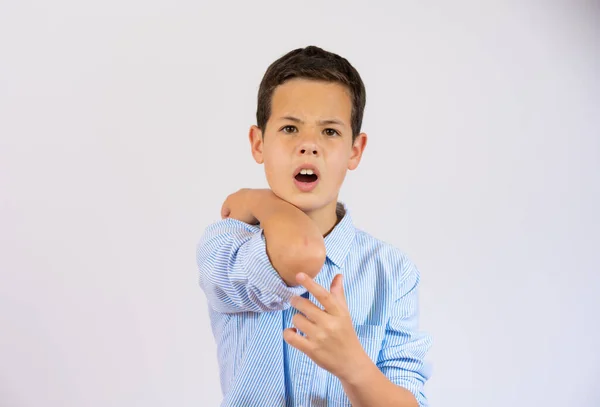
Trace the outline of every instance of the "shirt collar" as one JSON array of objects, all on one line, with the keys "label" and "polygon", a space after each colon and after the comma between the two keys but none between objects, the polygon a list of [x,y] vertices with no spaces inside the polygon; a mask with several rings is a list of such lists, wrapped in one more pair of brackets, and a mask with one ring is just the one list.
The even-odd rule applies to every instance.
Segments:
[{"label": "shirt collar", "polygon": [[334,228],[324,239],[327,258],[339,268],[343,267],[344,262],[347,257],[356,233],[348,208],[345,204],[339,202],[337,203],[336,212],[341,219]]}]

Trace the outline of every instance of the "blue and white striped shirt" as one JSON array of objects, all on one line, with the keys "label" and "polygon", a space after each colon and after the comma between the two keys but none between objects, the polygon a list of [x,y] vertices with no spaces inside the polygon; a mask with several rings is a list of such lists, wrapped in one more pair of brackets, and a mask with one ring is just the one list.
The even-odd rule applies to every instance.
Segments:
[{"label": "blue and white striped shirt", "polygon": [[[301,286],[289,287],[281,278],[268,259],[263,231],[260,227],[232,219],[224,219],[212,224],[205,231],[196,249],[200,285],[207,298],[212,330],[217,346],[223,407],[292,406],[351,406],[338,378],[317,365],[308,357],[285,342],[282,333],[285,328],[292,327],[292,316],[299,311],[289,305],[289,299],[294,295],[302,295],[322,308],[316,299]],[[418,329],[418,298],[419,270],[401,251],[354,227],[348,209],[343,205],[344,217],[325,238],[326,262],[314,280],[328,290],[335,275],[342,273],[345,294],[356,333],[365,351],[380,370],[394,383],[411,391],[423,407],[429,405],[423,390],[430,373],[429,365],[424,358],[431,345],[431,337]]]}]

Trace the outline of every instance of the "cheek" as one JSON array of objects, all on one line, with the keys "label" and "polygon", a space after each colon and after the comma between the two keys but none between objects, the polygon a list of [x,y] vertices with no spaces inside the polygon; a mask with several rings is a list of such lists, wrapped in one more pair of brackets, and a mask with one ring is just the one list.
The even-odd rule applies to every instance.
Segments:
[{"label": "cheek", "polygon": [[349,155],[345,152],[341,152],[329,157],[330,168],[332,172],[339,179],[344,177],[348,168],[349,159]]},{"label": "cheek", "polygon": [[288,161],[286,160],[286,156],[282,150],[273,147],[264,150],[264,166],[266,174],[270,177],[277,178],[287,174],[288,169],[287,168]]}]

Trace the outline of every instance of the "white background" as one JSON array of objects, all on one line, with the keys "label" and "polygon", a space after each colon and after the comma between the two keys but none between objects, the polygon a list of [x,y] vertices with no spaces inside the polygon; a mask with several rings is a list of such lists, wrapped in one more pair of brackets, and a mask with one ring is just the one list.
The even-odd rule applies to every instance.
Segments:
[{"label": "white background", "polygon": [[204,296],[197,283],[194,247],[205,226],[217,219],[223,198],[241,187],[266,187],[261,167],[252,162],[246,134],[255,120],[257,87],[268,64],[290,50],[312,44],[343,55],[360,71],[368,90],[363,130],[371,137],[361,166],[347,178],[341,197],[350,207],[357,226],[403,249],[422,271],[422,327],[434,336],[433,376],[426,388],[433,406],[462,407],[546,406],[600,406],[600,341],[600,3],[591,1],[279,2],[232,2],[111,0],[99,2],[1,0],[0,17],[0,407],[163,406],[218,406],[220,399],[217,359]]}]

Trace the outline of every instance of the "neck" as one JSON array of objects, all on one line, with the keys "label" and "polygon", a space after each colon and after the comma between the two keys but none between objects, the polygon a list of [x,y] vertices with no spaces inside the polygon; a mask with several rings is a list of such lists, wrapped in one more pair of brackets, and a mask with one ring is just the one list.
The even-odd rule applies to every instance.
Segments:
[{"label": "neck", "polygon": [[322,208],[306,213],[317,225],[321,234],[325,237],[331,232],[338,222],[337,209],[337,200],[334,200],[333,202]]}]

